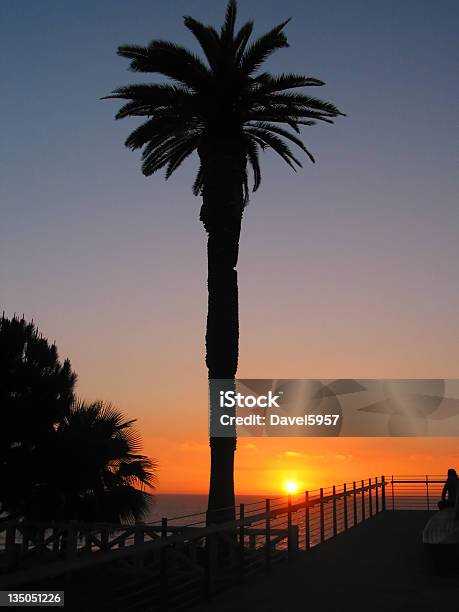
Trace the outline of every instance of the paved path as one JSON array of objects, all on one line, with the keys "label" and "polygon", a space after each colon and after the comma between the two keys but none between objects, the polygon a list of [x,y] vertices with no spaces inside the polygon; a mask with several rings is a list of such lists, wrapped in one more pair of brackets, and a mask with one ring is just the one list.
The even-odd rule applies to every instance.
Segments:
[{"label": "paved path", "polygon": [[430,516],[428,512],[414,511],[387,511],[344,533],[307,553],[301,553],[296,561],[273,569],[270,576],[263,575],[253,579],[252,583],[228,591],[218,596],[210,603],[196,609],[201,611],[238,612],[249,610],[256,612],[285,612],[307,610],[311,612],[390,612],[394,611],[413,612],[425,611],[436,612],[459,610],[459,571],[440,574],[433,571],[426,557],[421,541],[422,528]]}]

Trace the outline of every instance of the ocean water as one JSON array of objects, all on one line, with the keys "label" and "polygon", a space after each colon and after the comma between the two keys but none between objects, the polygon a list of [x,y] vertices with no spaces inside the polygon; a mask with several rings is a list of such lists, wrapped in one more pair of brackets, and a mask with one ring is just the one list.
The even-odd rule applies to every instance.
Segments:
[{"label": "ocean water", "polygon": [[[159,522],[164,517],[171,519],[175,518],[174,524],[183,524],[195,522],[205,521],[205,514],[207,506],[207,495],[183,494],[155,494],[151,499],[149,511],[144,520],[146,522]],[[236,504],[245,503],[249,509],[261,508],[266,500],[259,496],[250,495],[236,496]],[[199,515],[189,517],[189,515]],[[184,518],[177,518],[175,517],[186,517]]]}]

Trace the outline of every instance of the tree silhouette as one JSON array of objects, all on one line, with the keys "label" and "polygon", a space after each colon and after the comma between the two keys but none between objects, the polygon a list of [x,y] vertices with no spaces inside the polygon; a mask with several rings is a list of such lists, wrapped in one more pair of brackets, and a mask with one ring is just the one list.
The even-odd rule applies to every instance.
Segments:
[{"label": "tree silhouette", "polygon": [[39,446],[45,444],[58,422],[68,414],[73,398],[73,391],[76,378],[69,361],[60,362],[56,346],[43,338],[33,323],[29,323],[16,317],[9,319],[3,315],[0,321],[0,422],[0,513],[22,514],[24,500],[30,496],[35,482],[36,456]]},{"label": "tree silhouette", "polygon": [[25,511],[26,518],[38,520],[67,520],[116,522],[137,520],[143,518],[148,509],[149,494],[144,487],[154,488],[157,467],[154,461],[139,453],[141,446],[140,436],[133,426],[135,420],[126,420],[121,412],[102,402],[87,403],[75,402],[70,411],[58,425],[46,448],[37,459],[47,478],[38,483]]},{"label": "tree silhouette", "polygon": [[[118,48],[119,55],[130,60],[130,69],[136,72],[156,73],[170,79],[172,83],[136,84],[118,88],[106,97],[127,100],[116,115],[117,119],[131,116],[147,118],[145,122],[131,133],[124,144],[132,150],[142,149],[142,172],[147,176],[164,167],[166,179],[196,150],[201,164],[192,191],[203,198],[200,217],[208,236],[208,309],[206,343],[206,361],[209,379],[227,379],[232,386],[237,370],[239,337],[237,266],[242,215],[249,196],[248,168],[252,170],[254,192],[259,187],[261,179],[259,150],[272,149],[294,170],[302,164],[291,151],[291,143],[315,161],[299,137],[300,126],[311,126],[317,122],[333,123],[333,119],[341,114],[333,104],[292,90],[303,87],[324,85],[320,79],[291,73],[275,75],[260,71],[264,62],[277,50],[288,46],[284,30],[288,19],[251,43],[253,23],[248,21],[236,32],[236,1],[229,0],[225,20],[220,32],[187,16],[183,22],[196,38],[204,55],[202,59],[181,46],[168,41],[154,40],[146,46],[124,45]],[[236,436],[226,438],[210,437],[211,467],[208,521],[224,521],[234,517],[234,509],[219,513],[217,509],[234,507],[233,469]],[[211,419],[215,408],[211,384]]]},{"label": "tree silhouette", "polygon": [[139,435],[133,426],[135,420],[126,420],[121,412],[102,402],[88,404],[76,400],[74,396],[75,375],[68,360],[60,363],[56,346],[43,338],[33,323],[15,317],[8,319],[3,316],[0,321],[0,512],[12,517],[34,520],[68,520],[116,522],[137,520],[143,517],[148,507],[148,494],[144,487],[154,488],[157,467],[154,461],[139,453],[141,447]]}]

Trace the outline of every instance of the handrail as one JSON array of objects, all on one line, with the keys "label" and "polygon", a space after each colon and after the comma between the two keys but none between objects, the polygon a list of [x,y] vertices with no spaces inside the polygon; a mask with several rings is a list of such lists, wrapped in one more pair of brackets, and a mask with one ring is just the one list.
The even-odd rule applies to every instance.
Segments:
[{"label": "handrail", "polygon": [[[82,523],[72,520],[72,524],[86,528],[99,529],[128,530],[143,530],[147,527],[152,528],[160,528],[161,520],[146,523],[142,522],[131,524],[100,522]],[[30,526],[38,528],[62,528],[68,526],[68,522],[20,521],[11,521],[0,519],[0,533],[7,526],[13,524],[22,527]],[[426,484],[426,475],[411,476],[410,479],[404,479],[408,477],[392,476],[390,481],[386,475],[386,486],[392,482],[395,484]],[[197,513],[168,517],[168,522],[198,516],[205,516],[207,512],[203,511]],[[446,480],[443,478],[435,479],[429,478],[429,484],[443,484]],[[256,505],[265,504],[265,499],[244,504],[246,508],[252,505]],[[317,493],[317,499],[321,489],[316,489],[308,491],[310,497]],[[288,495],[274,498],[269,498],[271,502],[283,499],[288,500]],[[233,505],[225,508],[219,508],[214,512],[219,512],[233,508]],[[332,499],[333,494],[324,495],[324,500]],[[337,496],[343,496],[345,491],[337,492]],[[375,482],[371,486],[372,490],[376,487]],[[352,482],[346,482],[345,485],[352,485]],[[327,487],[322,490],[328,489],[332,489],[332,487]],[[365,485],[365,490],[368,490],[368,485]],[[361,487],[357,490],[361,492]],[[349,490],[346,494],[350,494]]]}]

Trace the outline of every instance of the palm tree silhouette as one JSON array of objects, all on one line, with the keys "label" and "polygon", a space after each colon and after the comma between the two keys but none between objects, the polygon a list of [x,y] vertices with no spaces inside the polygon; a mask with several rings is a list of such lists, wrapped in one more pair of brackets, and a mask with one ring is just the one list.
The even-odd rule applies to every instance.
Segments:
[{"label": "palm tree silhouette", "polygon": [[143,518],[148,509],[149,496],[145,488],[154,488],[157,467],[154,461],[139,453],[141,445],[140,436],[133,426],[135,420],[126,420],[122,413],[110,405],[100,402],[88,403],[76,401],[69,412],[58,425],[43,449],[37,453],[37,465],[47,478],[36,486],[33,497],[28,502],[25,518],[45,520],[68,520],[116,522],[137,520]]},{"label": "palm tree silhouette", "polygon": [[[254,24],[248,21],[236,32],[236,0],[229,0],[225,20],[219,32],[189,17],[184,17],[184,24],[196,38],[204,54],[205,60],[173,42],[154,40],[146,46],[124,45],[118,48],[119,55],[130,60],[130,69],[136,72],[157,73],[170,79],[172,83],[136,84],[118,88],[106,97],[127,100],[116,115],[117,120],[131,115],[145,117],[146,121],[131,133],[124,144],[132,150],[142,149],[142,171],[147,177],[164,167],[167,180],[194,151],[198,153],[200,165],[193,187],[194,194],[202,197],[200,217],[208,236],[208,306],[206,344],[206,363],[210,380],[225,379],[232,385],[237,371],[239,338],[237,266],[242,215],[249,196],[248,167],[253,171],[253,192],[259,187],[261,179],[259,150],[272,149],[294,170],[301,165],[287,142],[293,143],[314,162],[314,158],[297,135],[301,126],[311,126],[318,121],[333,123],[333,118],[341,114],[333,104],[290,90],[306,86],[322,86],[322,80],[297,74],[272,75],[259,70],[273,52],[288,45],[283,29],[289,20],[283,22],[253,42],[249,42]],[[208,522],[224,521],[234,518],[234,488],[233,479],[235,436],[225,438],[210,436],[211,467]],[[210,388],[211,420],[216,407],[211,384]],[[229,508],[217,514],[218,508]]]}]

